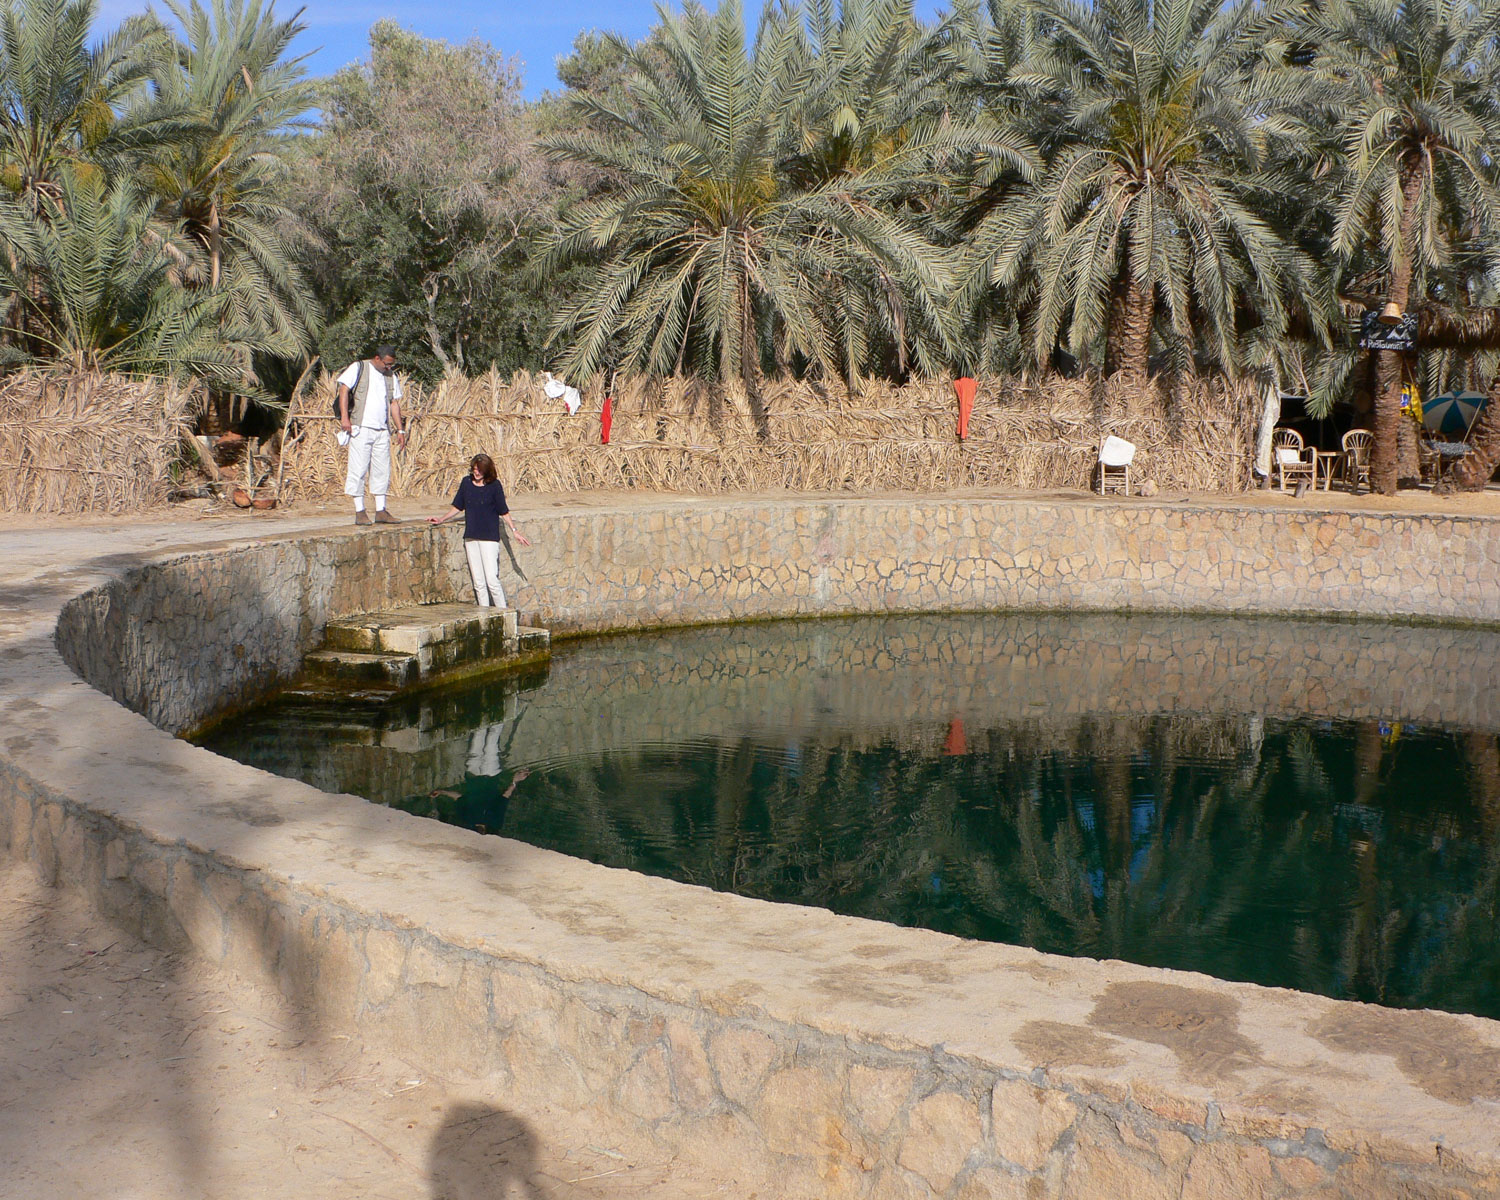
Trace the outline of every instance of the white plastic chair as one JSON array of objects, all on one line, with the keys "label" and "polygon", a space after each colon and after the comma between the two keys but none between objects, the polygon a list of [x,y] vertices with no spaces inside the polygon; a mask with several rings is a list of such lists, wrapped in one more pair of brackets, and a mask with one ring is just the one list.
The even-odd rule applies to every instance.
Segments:
[{"label": "white plastic chair", "polygon": [[1129,479],[1131,467],[1137,448],[1134,444],[1115,436],[1111,435],[1105,437],[1101,445],[1098,458],[1099,472],[1099,494],[1104,495],[1112,492],[1129,496],[1130,488]]}]

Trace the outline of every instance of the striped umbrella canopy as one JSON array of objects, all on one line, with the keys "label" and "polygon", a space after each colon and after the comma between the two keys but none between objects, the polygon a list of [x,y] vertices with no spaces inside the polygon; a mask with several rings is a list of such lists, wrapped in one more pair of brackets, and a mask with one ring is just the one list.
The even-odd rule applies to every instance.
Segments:
[{"label": "striped umbrella canopy", "polygon": [[1456,437],[1464,437],[1471,428],[1478,414],[1488,402],[1488,396],[1475,392],[1450,392],[1435,396],[1424,404],[1422,414],[1424,427],[1433,432]]}]

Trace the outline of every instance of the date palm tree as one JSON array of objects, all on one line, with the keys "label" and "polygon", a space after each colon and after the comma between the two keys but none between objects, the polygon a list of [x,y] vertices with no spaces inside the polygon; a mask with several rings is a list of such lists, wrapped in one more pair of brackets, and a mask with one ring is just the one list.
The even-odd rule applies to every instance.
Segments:
[{"label": "date palm tree", "polygon": [[[664,11],[651,40],[626,50],[629,106],[585,94],[574,101],[583,131],[548,140],[549,152],[597,171],[613,181],[607,192],[569,211],[538,259],[539,274],[576,260],[597,263],[577,299],[560,311],[553,330],[565,374],[586,379],[607,362],[661,374],[692,368],[718,380],[741,379],[756,406],[757,377],[767,363],[810,370],[855,384],[889,345],[892,358],[935,372],[953,355],[956,324],[942,302],[949,281],[946,255],[925,235],[916,196],[940,186],[933,164],[961,142],[938,119],[890,129],[869,124],[869,112],[852,112],[818,56],[837,51],[808,38],[802,10],[765,11],[753,46],[747,47],[739,0],[724,0],[714,13],[690,4],[679,15]],[[827,13],[813,17],[863,59],[856,73],[868,81],[882,72],[876,61],[909,62],[911,40],[918,37],[906,5],[869,6],[895,25],[877,45],[874,22],[854,30],[850,5],[838,30]],[[891,71],[890,88],[908,112],[919,106]],[[812,103],[802,110],[805,83]]]},{"label": "date palm tree", "polygon": [[1285,90],[1279,73],[1265,69],[1293,5],[1283,0],[1225,5],[1216,0],[1039,0],[1028,14],[997,3],[984,37],[1000,41],[1001,70],[987,70],[977,83],[990,108],[1031,118],[1031,134],[1048,164],[1031,185],[977,196],[982,213],[970,229],[961,269],[965,304],[978,303],[989,286],[1007,293],[1022,317],[1034,359],[1046,363],[1060,342],[1082,358],[1103,338],[1105,371],[1147,372],[1154,331],[1181,357],[1196,350],[1232,373],[1243,365],[1245,332],[1256,328],[1262,338],[1281,336],[1304,297],[1315,294],[1311,261],[1283,238],[1263,211],[1266,197],[1285,188],[1269,168]]},{"label": "date palm tree", "polygon": [[0,185],[38,213],[45,199],[59,196],[64,166],[96,171],[153,131],[119,118],[119,107],[139,86],[153,64],[170,51],[170,38],[152,16],[133,16],[93,48],[88,44],[97,14],[96,0],[0,0]]},{"label": "date palm tree", "polygon": [[177,122],[175,134],[147,151],[137,173],[167,219],[180,222],[187,236],[202,250],[203,273],[188,284],[227,293],[236,322],[257,326],[280,357],[295,358],[305,350],[319,321],[316,304],[298,261],[307,241],[289,198],[293,142],[312,125],[309,114],[316,101],[315,85],[305,77],[303,58],[286,57],[290,43],[305,27],[297,16],[282,21],[258,0],[211,0],[210,8],[197,1],[166,0],[166,7],[183,31],[176,55],[151,73],[152,94],[135,111],[169,116]]},{"label": "date palm tree", "polygon": [[[253,335],[235,328],[223,292],[194,292],[180,287],[181,268],[194,251],[180,228],[157,220],[152,201],[127,180],[107,185],[98,173],[65,167],[55,175],[46,214],[40,216],[24,199],[0,197],[0,291],[11,291],[27,316],[28,343],[40,346],[35,361],[67,371],[194,377],[221,387],[245,390],[251,353],[264,348]],[[24,348],[9,357],[27,360]]]},{"label": "date palm tree", "polygon": [[[1500,202],[1494,173],[1500,157],[1500,113],[1495,39],[1500,33],[1500,5],[1493,0],[1335,0],[1308,10],[1303,37],[1316,50],[1311,73],[1320,87],[1312,122],[1336,128],[1341,148],[1342,196],[1337,210],[1334,245],[1341,266],[1350,274],[1378,269],[1386,281],[1385,297],[1403,311],[1443,288],[1461,248],[1471,246],[1478,230],[1493,248]],[[1403,368],[1401,353],[1381,350],[1376,360],[1375,441],[1371,475],[1374,489],[1388,495],[1396,490],[1396,442]]]}]

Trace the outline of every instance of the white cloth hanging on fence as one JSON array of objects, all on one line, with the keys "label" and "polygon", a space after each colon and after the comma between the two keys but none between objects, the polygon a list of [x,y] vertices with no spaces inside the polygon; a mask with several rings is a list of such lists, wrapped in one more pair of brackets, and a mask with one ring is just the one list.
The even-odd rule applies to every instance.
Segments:
[{"label": "white cloth hanging on fence", "polygon": [[561,398],[569,414],[575,416],[581,406],[581,395],[578,389],[569,385],[563,380],[555,378],[550,373],[543,371],[542,376],[545,381],[543,387],[544,392],[549,398],[556,399]]}]

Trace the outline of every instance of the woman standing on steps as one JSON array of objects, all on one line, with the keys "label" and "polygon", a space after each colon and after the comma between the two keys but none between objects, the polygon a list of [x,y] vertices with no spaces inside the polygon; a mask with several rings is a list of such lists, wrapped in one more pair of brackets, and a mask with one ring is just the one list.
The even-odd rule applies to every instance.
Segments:
[{"label": "woman standing on steps", "polygon": [[479,453],[471,459],[469,475],[462,480],[448,512],[442,516],[429,518],[430,523],[439,526],[462,512],[465,516],[465,549],[478,604],[484,606],[505,607],[506,599],[499,579],[500,523],[502,519],[516,540],[524,547],[531,543],[517,528],[510,514],[502,487],[498,480],[493,460],[487,454]]}]

